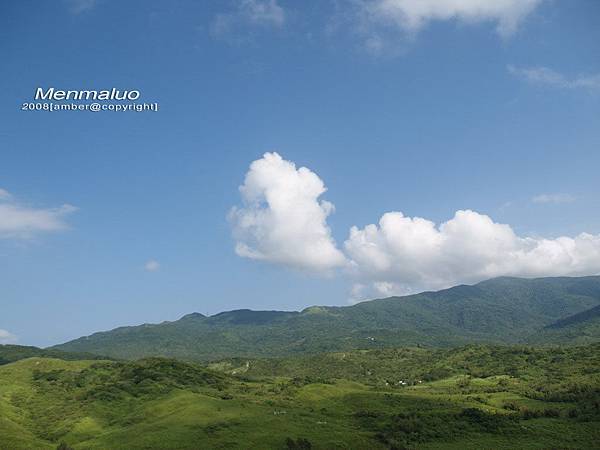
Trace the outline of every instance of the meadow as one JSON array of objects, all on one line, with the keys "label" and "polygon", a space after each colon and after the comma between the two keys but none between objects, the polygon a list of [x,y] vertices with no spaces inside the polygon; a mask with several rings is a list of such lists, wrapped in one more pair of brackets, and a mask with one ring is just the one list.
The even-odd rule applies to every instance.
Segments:
[{"label": "meadow", "polygon": [[61,354],[36,356],[28,349],[19,360],[14,345],[11,351],[13,361],[0,365],[0,446],[1,450],[36,449],[283,449],[501,449],[600,448],[600,345],[541,349],[530,347],[474,345],[453,349],[402,348],[331,353],[281,359],[230,359],[203,364],[162,358],[150,358],[134,361],[60,359]]}]

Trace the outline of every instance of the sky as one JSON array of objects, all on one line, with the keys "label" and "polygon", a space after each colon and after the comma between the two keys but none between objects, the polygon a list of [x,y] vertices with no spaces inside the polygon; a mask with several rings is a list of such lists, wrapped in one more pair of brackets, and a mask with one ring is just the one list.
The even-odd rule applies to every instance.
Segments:
[{"label": "sky", "polygon": [[[438,289],[500,276],[600,275],[600,3],[594,0],[424,0],[234,0],[220,1],[12,0],[0,5],[0,307],[0,343],[47,346],[118,326],[172,320],[192,312],[210,314],[239,308],[297,310],[313,305],[348,305],[364,299]],[[67,90],[139,90],[138,103],[159,103],[159,111],[23,111],[23,103],[33,103],[37,87]]]}]

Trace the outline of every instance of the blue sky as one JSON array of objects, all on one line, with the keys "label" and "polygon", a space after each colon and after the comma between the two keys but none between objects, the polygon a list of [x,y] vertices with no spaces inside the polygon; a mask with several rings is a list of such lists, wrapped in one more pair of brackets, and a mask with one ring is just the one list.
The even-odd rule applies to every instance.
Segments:
[{"label": "blue sky", "polygon": [[[174,320],[193,310],[207,314],[233,309],[298,309],[315,304],[342,305],[362,298],[434,288],[505,274],[526,276],[600,273],[600,123],[600,5],[595,0],[507,2],[506,9],[488,10],[475,0],[473,9],[461,9],[454,0],[445,0],[420,11],[410,0],[320,1],[231,0],[226,2],[81,0],[48,2],[8,1],[0,7],[1,100],[0,107],[0,264],[1,298],[0,341],[44,346],[121,325]],[[159,102],[159,112],[20,111],[21,104],[32,101],[37,86],[64,89],[137,89],[142,102]],[[271,198],[291,198],[307,208],[277,209]]]}]

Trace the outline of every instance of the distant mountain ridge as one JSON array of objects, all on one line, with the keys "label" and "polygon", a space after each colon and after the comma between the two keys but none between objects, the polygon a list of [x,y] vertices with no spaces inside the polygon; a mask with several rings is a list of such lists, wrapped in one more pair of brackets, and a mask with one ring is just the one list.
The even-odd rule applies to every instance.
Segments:
[{"label": "distant mountain ridge", "polygon": [[[600,327],[586,327],[582,338],[578,333],[578,324],[587,324],[591,320],[600,320],[596,309],[600,307],[600,276],[526,279],[503,277],[485,281],[472,286],[462,285],[440,291],[368,301],[345,307],[312,306],[299,312],[239,310],[224,312],[208,317],[198,313],[189,314],[176,321],[119,328],[87,336],[53,347],[60,350],[94,353],[117,358],[138,358],[150,356],[162,356],[193,360],[213,360],[231,357],[270,357],[319,352],[418,345],[448,347],[472,343],[505,343],[566,344],[600,341]],[[569,326],[568,334],[552,332],[561,322]],[[576,318],[588,310],[591,318]]]},{"label": "distant mountain ridge", "polygon": [[567,343],[573,345],[584,345],[598,342],[600,334],[600,305],[594,307],[572,315],[557,321],[549,325],[542,330],[535,333],[528,340],[529,343],[536,344],[556,344]]},{"label": "distant mountain ridge", "polygon": [[594,307],[579,313],[577,313],[564,319],[559,320],[545,328],[551,329],[555,329],[564,328],[572,325],[577,324],[593,321],[600,318],[600,305]]}]

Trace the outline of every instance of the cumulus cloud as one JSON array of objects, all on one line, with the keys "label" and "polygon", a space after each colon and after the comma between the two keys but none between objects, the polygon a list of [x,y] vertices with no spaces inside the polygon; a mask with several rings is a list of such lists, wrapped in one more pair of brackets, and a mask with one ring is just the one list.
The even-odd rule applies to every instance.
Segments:
[{"label": "cumulus cloud", "polygon": [[4,345],[9,344],[13,344],[17,342],[18,338],[14,335],[6,330],[2,329],[0,329],[0,344]]},{"label": "cumulus cloud", "polygon": [[391,0],[362,0],[359,2],[362,19],[373,24],[378,24],[395,26],[408,33],[416,33],[433,21],[441,21],[454,20],[469,24],[473,23],[490,22],[496,24],[496,31],[503,37],[508,37],[516,31],[519,25],[543,0]]},{"label": "cumulus cloud", "polygon": [[494,277],[508,275],[525,277],[600,274],[600,236],[583,233],[575,237],[560,237],[553,239],[518,236],[509,225],[494,222],[490,217],[470,210],[456,211],[453,218],[438,226],[428,219],[407,217],[399,212],[390,212],[383,215],[377,225],[371,224],[363,228],[352,227],[349,237],[344,246],[347,254],[352,261],[354,275],[360,279],[369,280],[373,288],[381,294],[406,293],[431,289],[439,289],[462,283],[471,283]]},{"label": "cumulus cloud", "polygon": [[547,204],[550,203],[558,204],[563,203],[570,203],[575,201],[576,199],[575,197],[569,194],[563,193],[557,193],[555,194],[542,194],[534,196],[531,200],[535,203]]},{"label": "cumulus cloud", "polygon": [[231,209],[230,216],[237,242],[236,251],[240,256],[315,272],[325,272],[337,267],[344,267],[343,273],[352,280],[351,302],[375,295],[387,296],[444,288],[463,283],[472,283],[499,276],[537,277],[542,276],[579,276],[600,274],[600,235],[582,233],[574,237],[543,238],[517,235],[510,225],[494,222],[489,216],[470,210],[460,210],[449,220],[439,225],[425,218],[406,216],[400,212],[386,212],[377,223],[362,227],[352,226],[342,252],[337,248],[326,219],[333,210],[333,205],[319,198],[326,190],[323,182],[314,172],[304,167],[299,168],[276,153],[266,153],[262,158],[252,163],[240,190],[244,203],[243,207]]},{"label": "cumulus cloud", "polygon": [[68,228],[65,221],[65,217],[76,210],[74,206],[66,204],[56,208],[36,208],[20,204],[14,201],[12,196],[6,191],[2,189],[0,192],[0,239],[12,238],[25,239],[33,237],[39,233],[58,231]]},{"label": "cumulus cloud", "polygon": [[345,259],[341,251],[337,249],[326,220],[334,209],[333,204],[319,198],[326,190],[324,183],[315,173],[305,167],[296,168],[295,164],[285,160],[277,153],[265,153],[261,159],[254,161],[246,175],[244,183],[239,189],[244,203],[242,207],[232,209],[229,216],[232,223],[236,240],[236,252],[239,256],[276,263],[303,270],[314,271],[327,271],[345,264]]},{"label": "cumulus cloud", "polygon": [[549,68],[540,66],[532,67],[524,67],[520,68],[512,65],[508,65],[507,69],[509,73],[525,80],[531,83],[550,86],[565,89],[577,89],[600,90],[600,74],[582,74],[572,77],[567,76]]},{"label": "cumulus cloud", "polygon": [[159,270],[160,268],[160,263],[157,261],[153,259],[151,259],[146,262],[144,266],[144,269],[149,272],[154,272]]},{"label": "cumulus cloud", "polygon": [[238,42],[246,40],[243,35],[250,28],[262,27],[263,28],[281,28],[285,24],[286,18],[285,10],[278,4],[277,0],[241,0],[236,3],[236,10],[226,13],[221,13],[216,15],[211,23],[210,30],[211,35],[216,38],[221,38],[229,41]]}]

